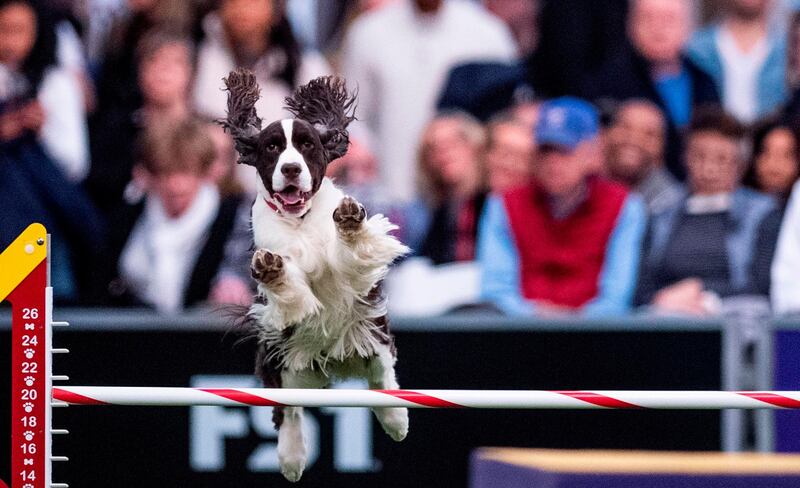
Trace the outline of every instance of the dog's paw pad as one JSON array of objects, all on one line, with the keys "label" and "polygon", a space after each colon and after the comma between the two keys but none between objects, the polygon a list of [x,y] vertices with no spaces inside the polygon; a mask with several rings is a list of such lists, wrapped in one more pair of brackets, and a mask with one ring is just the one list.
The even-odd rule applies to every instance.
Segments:
[{"label": "dog's paw pad", "polygon": [[340,231],[347,233],[351,233],[357,231],[367,216],[364,206],[362,205],[352,197],[346,196],[341,201],[333,213],[333,219]]},{"label": "dog's paw pad", "polygon": [[284,267],[283,258],[279,255],[273,253],[265,249],[258,249],[254,254],[251,263],[251,276],[262,283],[269,284],[281,277],[284,271]]}]

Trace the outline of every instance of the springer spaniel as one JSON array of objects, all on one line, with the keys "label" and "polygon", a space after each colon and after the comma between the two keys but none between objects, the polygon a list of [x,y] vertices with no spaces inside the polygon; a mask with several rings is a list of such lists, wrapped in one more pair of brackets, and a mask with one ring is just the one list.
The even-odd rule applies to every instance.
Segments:
[{"label": "springer spaniel", "polygon": [[[224,79],[228,92],[228,115],[222,123],[234,139],[240,163],[254,166],[259,174],[258,195],[252,209],[252,225],[256,249],[250,267],[262,302],[249,309],[248,318],[256,327],[259,343],[256,371],[267,388],[325,388],[335,379],[363,377],[373,389],[396,389],[394,339],[388,328],[386,299],[380,286],[390,264],[409,250],[388,232],[396,228],[382,214],[368,218],[364,207],[354,199],[343,194],[325,174],[328,163],[346,154],[348,143],[347,125],[355,119],[352,113],[355,98],[349,95],[341,78],[324,77],[313,80],[286,99],[286,107],[295,117],[273,122],[263,129],[254,107],[260,90],[252,73],[240,68]],[[282,474],[290,481],[300,480],[307,458],[301,426],[302,407],[274,407],[273,420],[279,430],[278,453]],[[406,408],[374,408],[374,413],[385,431],[396,441],[404,439],[408,431],[408,414]]]}]

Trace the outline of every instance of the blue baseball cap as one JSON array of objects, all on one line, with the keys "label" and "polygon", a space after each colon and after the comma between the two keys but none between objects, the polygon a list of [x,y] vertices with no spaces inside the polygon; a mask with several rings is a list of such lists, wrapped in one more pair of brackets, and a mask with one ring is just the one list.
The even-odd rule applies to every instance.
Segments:
[{"label": "blue baseball cap", "polygon": [[551,145],[573,149],[582,142],[597,137],[599,130],[599,112],[593,105],[586,101],[575,97],[561,97],[543,103],[541,107],[538,121],[534,131],[536,145]]}]

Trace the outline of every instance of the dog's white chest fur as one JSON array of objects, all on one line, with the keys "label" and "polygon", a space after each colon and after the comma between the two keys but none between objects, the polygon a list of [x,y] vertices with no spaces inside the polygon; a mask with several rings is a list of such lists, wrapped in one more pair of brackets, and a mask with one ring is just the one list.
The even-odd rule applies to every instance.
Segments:
[{"label": "dog's white chest fur", "polygon": [[327,177],[313,199],[311,208],[302,219],[284,218],[269,207],[261,197],[253,206],[253,226],[255,247],[268,250],[283,257],[286,276],[285,284],[278,287],[259,285],[259,293],[266,297],[267,305],[255,305],[251,311],[259,317],[262,338],[281,359],[285,368],[297,371],[309,368],[339,368],[349,361],[373,356],[382,338],[382,332],[373,320],[386,314],[386,300],[367,296],[385,275],[391,262],[408,249],[388,233],[395,227],[381,215],[372,216],[350,239],[344,239],[338,232],[332,216],[344,195]]}]

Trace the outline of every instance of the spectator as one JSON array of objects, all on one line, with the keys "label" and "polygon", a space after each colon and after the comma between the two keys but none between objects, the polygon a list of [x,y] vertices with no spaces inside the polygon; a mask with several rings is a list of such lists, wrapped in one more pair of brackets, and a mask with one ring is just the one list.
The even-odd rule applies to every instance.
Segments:
[{"label": "spectator", "polygon": [[648,213],[657,213],[673,205],[680,197],[681,193],[678,183],[664,167],[666,128],[666,119],[658,106],[646,100],[630,100],[622,104],[614,115],[612,123],[607,132],[606,141],[605,173],[612,179],[622,183],[641,194],[648,208]]},{"label": "spectator", "polygon": [[800,10],[792,14],[787,36],[787,66],[786,79],[791,96],[791,98],[783,112],[785,117],[794,125],[800,125]]},{"label": "spectator", "polygon": [[254,71],[261,89],[261,97],[256,106],[260,117],[268,122],[289,116],[283,109],[284,99],[298,86],[317,76],[329,73],[331,69],[319,54],[311,52],[303,53],[285,16],[280,2],[276,0],[222,0],[218,9],[204,17],[203,24],[205,37],[199,48],[193,98],[195,109],[202,115],[218,119],[225,115],[227,99],[226,93],[223,89],[222,79],[238,66],[247,67]]},{"label": "spectator", "polygon": [[142,104],[132,112],[123,106],[109,107],[94,116],[92,127],[92,153],[93,163],[86,185],[96,204],[107,213],[120,207],[127,187],[130,191],[136,188],[129,187],[134,163],[134,142],[142,128],[165,121],[186,118],[190,115],[189,92],[193,71],[193,47],[189,38],[179,32],[168,29],[155,29],[143,36],[137,51],[137,91],[141,93]]},{"label": "spectator", "polygon": [[691,31],[691,8],[689,0],[634,0],[631,5],[631,12],[628,24],[628,34],[633,50],[624,49],[613,59],[608,62],[596,73],[588,78],[584,88],[586,96],[601,103],[608,99],[618,101],[634,98],[650,100],[659,106],[667,116],[669,127],[667,143],[667,165],[671,172],[681,179],[686,172],[681,161],[681,141],[678,131],[688,123],[695,107],[708,103],[715,103],[720,101],[713,80],[681,53]]},{"label": "spectator", "polygon": [[[82,170],[79,163],[81,124],[80,91],[70,74],[56,64],[55,34],[46,18],[31,2],[0,0],[0,208],[0,248],[4,248],[32,222],[42,222],[54,237],[50,257],[55,301],[60,304],[73,304],[80,299],[86,275],[82,272],[98,250],[104,238],[102,224],[87,197],[65,172],[78,179]],[[59,164],[52,157],[67,155]],[[76,137],[74,141],[62,140],[66,137]]]},{"label": "spectator", "polygon": [[488,178],[488,185],[491,192],[501,194],[512,188],[527,184],[530,177],[534,147],[531,128],[525,123],[508,114],[491,119],[487,129],[488,141],[485,159]]},{"label": "spectator", "polygon": [[90,113],[95,110],[96,101],[94,85],[89,72],[89,67],[83,40],[77,31],[82,30],[82,26],[72,10],[71,5],[54,2],[44,2],[54,23],[57,42],[56,55],[59,65],[73,75],[81,89],[85,112]]},{"label": "spectator", "polygon": [[534,52],[538,41],[538,16],[541,0],[483,0],[483,4],[487,10],[501,19],[508,25],[515,39],[520,55],[524,57]]},{"label": "spectator", "polygon": [[797,278],[800,274],[800,181],[796,184],[783,219],[774,260],[771,269],[772,280],[771,295],[774,312],[778,314],[788,314],[800,312],[800,282]]},{"label": "spectator", "polygon": [[[242,165],[237,165],[237,160],[238,156],[234,148],[233,140],[218,123],[211,121],[206,121],[204,126],[208,135],[214,146],[215,152],[215,158],[211,164],[209,170],[209,178],[218,188],[222,196],[239,195],[246,193],[245,192],[237,177],[237,171]],[[249,203],[250,198],[247,198],[245,203]]]},{"label": "spectator", "polygon": [[688,189],[677,204],[652,217],[644,245],[642,266],[636,304],[650,304],[662,311],[702,315],[717,312],[719,299],[742,293],[768,294],[768,290],[758,288],[753,277],[763,272],[755,267],[764,263],[753,257],[768,253],[756,247],[758,241],[764,246],[774,246],[775,238],[759,240],[758,231],[764,220],[776,207],[772,198],[741,187],[739,183],[744,167],[742,151],[743,130],[735,118],[713,107],[698,111],[689,129],[686,153],[688,173]]},{"label": "spectator", "polygon": [[786,42],[783,33],[769,30],[770,12],[774,4],[773,0],[727,0],[726,13],[721,22],[696,33],[687,46],[687,53],[692,60],[715,80],[724,108],[743,123],[749,123],[778,109],[787,100],[786,67]]},{"label": "spectator", "polygon": [[532,134],[538,121],[541,101],[531,100],[518,103],[511,107],[510,112],[514,118],[527,126]]},{"label": "spectator", "polygon": [[326,56],[337,58],[345,35],[353,21],[364,13],[378,10],[392,3],[404,0],[328,0],[324,2],[316,2],[317,14],[315,29],[316,33],[315,38],[317,47],[323,50]]},{"label": "spectator", "polygon": [[478,257],[483,273],[481,288],[483,297],[508,314],[521,315],[578,312],[590,315],[621,313],[629,309],[635,288],[639,248],[645,225],[645,209],[638,197],[628,193],[622,186],[591,175],[600,151],[598,144],[599,117],[596,110],[585,101],[568,97],[544,102],[535,133],[537,155],[533,159],[533,180],[527,185],[490,198],[481,224],[478,248]]},{"label": "spectator", "polygon": [[486,121],[496,114],[512,107],[518,102],[533,98],[533,89],[527,84],[526,69],[522,61],[512,63],[504,62],[471,62],[457,65],[448,73],[444,86],[437,102],[437,111],[464,111],[482,121]]},{"label": "spectator", "polygon": [[773,121],[764,124],[756,129],[753,139],[753,161],[745,178],[747,184],[757,190],[774,196],[782,206],[788,201],[791,190],[800,173],[800,137],[795,129],[783,123]]},{"label": "spectator", "polygon": [[97,118],[93,117],[90,121],[92,133],[95,133],[95,127],[110,123],[103,115],[110,113],[120,114],[119,118],[125,120],[142,106],[142,95],[139,89],[139,56],[137,52],[143,37],[155,29],[175,32],[184,35],[189,35],[195,22],[192,3],[184,0],[126,0],[127,8],[118,18],[114,19],[108,35],[108,40],[100,54],[98,66],[95,68],[97,81]]},{"label": "spectator", "polygon": [[80,33],[80,38],[89,72],[96,70],[102,62],[102,58],[106,53],[112,30],[117,22],[127,15],[127,0],[108,0],[81,2],[74,2],[70,0],[68,2],[71,15],[73,19],[73,23],[79,25],[76,29]]},{"label": "spectator", "polygon": [[350,84],[359,88],[359,118],[365,121],[375,138],[377,154],[381,163],[381,182],[393,200],[405,203],[413,201],[415,177],[414,152],[425,124],[433,117],[437,96],[440,92],[448,72],[453,66],[469,61],[512,61],[516,54],[514,42],[506,26],[478,6],[465,2],[450,0],[402,0],[362,16],[354,22],[346,37],[343,53],[343,73]]},{"label": "spectator", "polygon": [[481,214],[486,194],[485,190],[482,158],[485,147],[485,132],[480,123],[464,113],[454,112],[440,115],[433,119],[424,130],[419,151],[419,173],[420,200],[409,206],[404,227],[405,241],[414,251],[416,255],[428,258],[436,265],[457,261],[472,261],[475,257],[475,245],[478,219]]},{"label": "spectator", "polygon": [[137,142],[137,167],[147,192],[144,202],[128,206],[119,213],[109,248],[108,261],[102,268],[108,273],[98,284],[103,288],[98,291],[107,304],[118,305],[146,304],[161,312],[172,313],[206,300],[213,279],[223,258],[224,245],[233,227],[237,209],[241,201],[240,196],[221,198],[216,186],[208,180],[208,171],[214,159],[214,147],[202,123],[194,118],[152,125],[144,129]]},{"label": "spectator", "polygon": [[789,199],[794,184],[800,174],[800,137],[795,129],[783,122],[777,121],[768,121],[756,129],[753,142],[753,161],[745,177],[746,184],[755,189],[774,196],[777,202],[777,208],[766,217],[758,230],[757,253],[754,257],[754,281],[757,290],[772,290],[771,266],[774,261],[777,237],[780,231],[786,205]]},{"label": "spectator", "polygon": [[187,35],[191,32],[195,20],[192,9],[192,3],[184,0],[126,0],[128,12],[118,19],[112,27],[105,51],[101,56],[97,85],[98,107],[99,113],[109,110],[131,113],[141,106],[141,95],[139,91],[137,71],[139,66],[137,50],[143,36],[155,28],[175,31]]},{"label": "spectator", "polygon": [[44,13],[31,0],[0,0],[0,81],[5,87],[3,116],[0,120],[0,139],[8,141],[28,133],[36,134],[43,148],[70,181],[79,182],[85,177],[89,166],[87,130],[82,91],[75,77],[68,71],[58,65],[56,57],[56,35],[52,24]]},{"label": "spectator", "polygon": [[597,70],[615,54],[620,52],[625,46],[625,26],[629,0],[543,0],[540,16],[540,38],[537,50],[529,60],[529,70],[532,84],[540,97],[552,97],[580,94],[586,74]]}]

